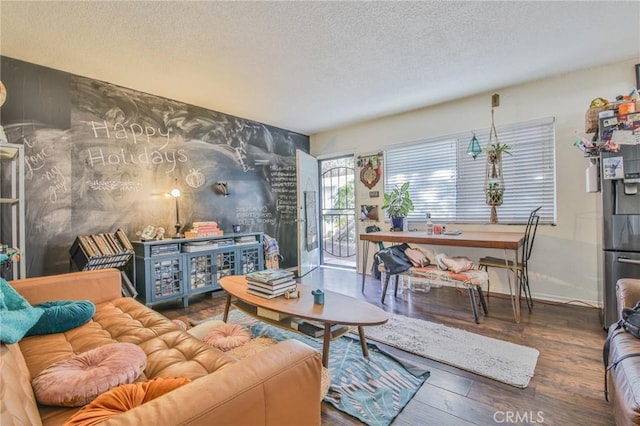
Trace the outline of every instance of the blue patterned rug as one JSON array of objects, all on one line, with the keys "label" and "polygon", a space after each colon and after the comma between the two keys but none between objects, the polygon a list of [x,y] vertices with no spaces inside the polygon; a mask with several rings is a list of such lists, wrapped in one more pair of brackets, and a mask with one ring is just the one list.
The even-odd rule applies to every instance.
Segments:
[{"label": "blue patterned rug", "polygon": [[[399,362],[384,353],[373,343],[368,343],[369,355],[368,359],[363,357],[359,339],[347,336],[331,341],[328,365],[331,376],[331,384],[324,400],[340,410],[370,425],[389,425],[411,399],[429,376],[429,371],[419,369],[412,374]],[[254,337],[265,335],[279,341],[289,339],[298,339],[322,353],[322,339],[315,339],[263,323],[236,310],[229,312],[229,323],[241,324],[251,330]]]}]

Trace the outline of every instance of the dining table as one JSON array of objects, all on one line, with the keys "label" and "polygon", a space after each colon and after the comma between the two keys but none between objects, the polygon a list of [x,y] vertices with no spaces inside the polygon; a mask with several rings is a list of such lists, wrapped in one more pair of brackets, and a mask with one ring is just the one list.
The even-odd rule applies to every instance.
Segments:
[{"label": "dining table", "polygon": [[363,242],[362,259],[362,286],[364,286],[368,260],[370,243],[387,242],[395,244],[403,243],[428,245],[496,249],[503,250],[506,268],[511,272],[507,276],[515,323],[520,323],[521,313],[520,309],[521,289],[518,273],[518,255],[524,243],[525,236],[524,231],[520,232],[512,231],[507,232],[497,231],[464,231],[457,233],[428,234],[427,232],[415,231],[404,232],[398,231],[380,231],[368,233],[361,233],[359,238]]}]

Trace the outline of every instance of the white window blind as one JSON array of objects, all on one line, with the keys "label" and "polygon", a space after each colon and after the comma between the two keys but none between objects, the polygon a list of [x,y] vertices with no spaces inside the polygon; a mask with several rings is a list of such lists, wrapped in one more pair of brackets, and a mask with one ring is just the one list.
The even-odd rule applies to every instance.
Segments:
[{"label": "white window blind", "polygon": [[[416,210],[408,216],[410,220],[425,220],[427,212],[431,213],[432,219],[439,222],[474,223],[488,223],[490,216],[490,207],[486,205],[483,187],[485,175],[486,154],[482,153],[475,160],[465,152],[473,134],[469,131],[459,134],[427,139],[408,144],[388,148],[385,153],[385,192],[409,180],[409,189]],[[503,204],[497,208],[499,223],[526,223],[532,209],[542,206],[539,212],[542,223],[555,223],[556,208],[555,173],[555,146],[554,117],[496,127],[499,141],[510,146],[511,155],[503,155],[503,170],[505,190]],[[483,148],[488,145],[489,128],[474,132]]]}]

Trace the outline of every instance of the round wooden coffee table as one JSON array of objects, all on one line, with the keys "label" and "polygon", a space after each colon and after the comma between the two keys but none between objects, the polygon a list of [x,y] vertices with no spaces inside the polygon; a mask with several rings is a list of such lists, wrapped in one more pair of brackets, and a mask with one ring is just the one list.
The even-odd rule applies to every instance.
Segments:
[{"label": "round wooden coffee table", "polygon": [[[271,299],[267,299],[247,293],[247,279],[243,276],[229,276],[221,279],[220,284],[227,294],[223,320],[227,321],[230,305],[264,322],[283,328],[300,332],[291,327],[291,318],[311,320],[324,325],[322,362],[323,366],[327,367],[329,349],[331,340],[341,336],[348,331],[349,326],[357,326],[360,338],[363,355],[368,356],[364,326],[380,325],[388,321],[388,314],[376,306],[355,298],[331,291],[324,291],[324,305],[314,305],[314,298],[311,293],[315,288],[301,284],[297,284],[300,297],[295,299],[286,299],[282,296]],[[273,319],[258,315],[258,307],[289,317],[281,320]],[[343,330],[331,332],[334,325],[344,325]]]}]

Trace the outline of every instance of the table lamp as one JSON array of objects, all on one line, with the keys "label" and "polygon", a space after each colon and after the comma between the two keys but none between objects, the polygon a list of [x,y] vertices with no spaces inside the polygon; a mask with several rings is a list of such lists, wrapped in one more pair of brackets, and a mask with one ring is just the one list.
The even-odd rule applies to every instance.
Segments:
[{"label": "table lamp", "polygon": [[173,188],[170,192],[170,195],[175,198],[176,216],[176,222],[175,226],[176,230],[176,234],[173,238],[182,238],[182,236],[180,232],[181,226],[179,216],[179,204],[178,200],[181,195],[181,191],[177,188]]}]

